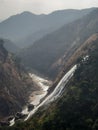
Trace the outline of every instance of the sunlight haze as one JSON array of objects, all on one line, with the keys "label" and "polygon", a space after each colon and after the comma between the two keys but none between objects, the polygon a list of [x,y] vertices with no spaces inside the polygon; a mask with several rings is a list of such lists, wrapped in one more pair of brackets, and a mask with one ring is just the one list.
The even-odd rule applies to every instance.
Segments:
[{"label": "sunlight haze", "polygon": [[93,7],[98,7],[98,0],[0,0],[0,19],[4,19],[12,15],[14,15],[18,13],[20,13],[24,11],[29,11],[36,14],[40,14],[44,13],[45,14],[53,12],[51,11],[66,9],[79,9]]}]

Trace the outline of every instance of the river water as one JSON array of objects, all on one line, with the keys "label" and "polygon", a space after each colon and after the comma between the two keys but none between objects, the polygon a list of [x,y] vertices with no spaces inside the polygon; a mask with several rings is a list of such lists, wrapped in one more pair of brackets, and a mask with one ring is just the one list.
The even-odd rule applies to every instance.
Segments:
[{"label": "river water", "polygon": [[[29,75],[32,79],[34,84],[35,83],[38,87],[39,85],[40,89],[32,92],[30,96],[29,97],[29,101],[28,101],[30,105],[33,105],[35,110],[36,106],[38,106],[41,100],[42,99],[47,95],[49,87],[51,86],[52,82],[53,81],[50,81],[41,77],[39,77],[39,76],[35,74],[29,73]],[[29,115],[30,111],[28,111],[28,106],[24,106],[24,107],[21,113],[25,115]],[[13,126],[15,123],[15,118],[13,118],[10,122],[10,126]]]},{"label": "river water", "polygon": [[58,98],[59,96],[60,98],[60,94],[61,95],[64,88],[64,86],[65,88],[67,83],[73,75],[77,67],[75,64],[62,78],[51,94],[42,101],[44,102],[42,102],[31,111],[25,119],[25,121],[29,119],[38,109],[44,105],[46,105],[52,102]]},{"label": "river water", "polygon": [[[74,65],[62,78],[55,88],[52,93],[45,98],[41,103],[40,101],[41,99],[46,96],[47,92],[47,91],[49,88],[49,83],[51,83],[47,80],[39,77],[34,74],[29,73],[31,74],[29,74],[32,79],[34,79],[40,86],[42,90],[43,91],[37,92],[35,92],[35,96],[33,92],[33,96],[30,97],[30,104],[33,104],[34,105],[34,109],[33,110],[29,112],[27,107],[24,108],[22,112],[23,114],[27,114],[27,117],[23,120],[25,121],[29,119],[39,108],[50,103],[54,101],[59,97],[60,97],[63,91],[64,87],[66,87],[66,85],[73,75],[77,67],[77,65]],[[11,120],[10,125],[11,126],[16,122],[13,120],[15,119]]]}]

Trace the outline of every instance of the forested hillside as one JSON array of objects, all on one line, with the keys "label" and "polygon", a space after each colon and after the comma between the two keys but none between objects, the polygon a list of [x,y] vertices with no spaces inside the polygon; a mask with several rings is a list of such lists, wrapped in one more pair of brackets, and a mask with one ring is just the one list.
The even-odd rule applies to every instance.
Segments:
[{"label": "forested hillside", "polygon": [[[50,107],[46,110],[41,111],[37,112],[33,118],[26,122],[25,123],[17,124],[13,127],[9,129],[12,130],[16,130],[14,129],[23,130],[69,130],[97,130],[98,128],[98,59],[98,35],[96,35],[97,38],[95,39],[95,35],[93,35],[89,40],[89,45],[92,45],[90,50],[90,48],[89,47],[88,53],[85,57],[81,56],[77,61],[77,69],[73,77],[68,84],[67,83],[66,89],[63,94],[56,102],[52,103]],[[87,46],[86,50],[88,48]]]}]

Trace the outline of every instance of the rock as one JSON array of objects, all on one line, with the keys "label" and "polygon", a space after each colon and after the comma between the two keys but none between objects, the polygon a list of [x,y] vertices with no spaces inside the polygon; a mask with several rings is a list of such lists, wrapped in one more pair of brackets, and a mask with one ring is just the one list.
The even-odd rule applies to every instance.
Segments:
[{"label": "rock", "polygon": [[28,115],[24,114],[23,114],[19,112],[17,112],[15,116],[15,120],[23,119]]},{"label": "rock", "polygon": [[15,116],[9,116],[7,120],[7,121],[11,121],[14,117]]},{"label": "rock", "polygon": [[28,111],[32,111],[30,110],[34,109],[34,105],[33,104],[29,104],[28,107]]}]

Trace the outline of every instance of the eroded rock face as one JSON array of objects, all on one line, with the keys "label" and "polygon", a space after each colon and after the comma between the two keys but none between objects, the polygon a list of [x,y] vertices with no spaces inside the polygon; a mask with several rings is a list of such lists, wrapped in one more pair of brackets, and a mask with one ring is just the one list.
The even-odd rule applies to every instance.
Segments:
[{"label": "eroded rock face", "polygon": [[3,40],[0,40],[0,118],[1,120],[3,116],[4,117],[11,115],[14,115],[17,111],[21,111],[23,106],[24,105],[25,105],[28,98],[28,90],[30,90],[30,88],[35,89],[37,88],[33,85],[32,81],[24,70],[22,70],[18,63],[14,61],[14,60],[11,54],[9,54],[3,46]]}]

